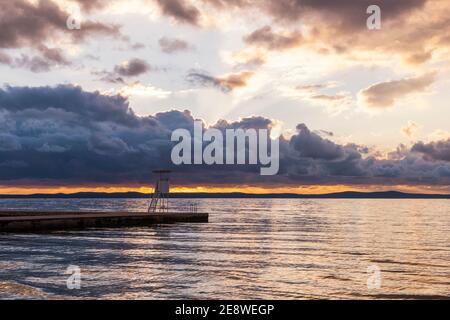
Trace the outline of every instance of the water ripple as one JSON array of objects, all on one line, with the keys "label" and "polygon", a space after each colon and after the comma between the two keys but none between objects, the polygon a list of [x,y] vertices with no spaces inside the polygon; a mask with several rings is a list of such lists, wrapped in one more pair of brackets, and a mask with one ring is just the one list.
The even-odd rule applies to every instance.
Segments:
[{"label": "water ripple", "polygon": [[[38,235],[0,234],[0,299],[100,298],[111,299],[333,299],[395,299],[450,298],[450,232],[449,202],[444,200],[354,200],[244,199],[206,199],[197,201],[199,209],[210,213],[210,222],[206,224],[192,224],[184,223],[149,227],[59,232]],[[112,210],[144,211],[147,201],[140,199],[2,199],[0,209],[21,210]],[[81,290],[71,290],[66,287],[66,269],[70,264],[81,267]],[[366,268],[376,265],[380,271],[380,287],[370,289],[367,284],[370,274]],[[192,200],[175,199],[172,203],[175,209],[189,204]]]}]

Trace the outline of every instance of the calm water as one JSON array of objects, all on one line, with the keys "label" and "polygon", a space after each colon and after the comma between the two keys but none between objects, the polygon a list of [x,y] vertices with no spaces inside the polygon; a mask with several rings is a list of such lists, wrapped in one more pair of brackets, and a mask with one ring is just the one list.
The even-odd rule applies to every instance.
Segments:
[{"label": "calm water", "polygon": [[[209,199],[196,201],[200,210],[210,212],[210,222],[206,224],[181,224],[123,229],[92,230],[77,232],[61,232],[45,235],[12,235],[0,234],[0,298],[42,298],[173,299],[252,299],[401,298],[450,297],[450,200],[353,200]],[[0,209],[83,210],[145,210],[147,201],[132,199],[101,200],[84,199],[80,200],[0,200]],[[81,289],[69,290],[66,285],[66,269],[70,264],[81,267]],[[186,206],[194,200],[173,200],[173,206]],[[377,267],[381,274],[377,279]]]}]

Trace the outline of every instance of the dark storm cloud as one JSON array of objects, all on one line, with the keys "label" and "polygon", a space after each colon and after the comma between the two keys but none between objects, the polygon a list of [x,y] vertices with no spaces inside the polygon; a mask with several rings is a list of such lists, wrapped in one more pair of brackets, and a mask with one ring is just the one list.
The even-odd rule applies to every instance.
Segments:
[{"label": "dark storm cloud", "polygon": [[[152,181],[151,170],[163,167],[175,170],[174,180],[181,185],[207,184],[228,185],[249,184],[271,186],[277,185],[322,184],[448,184],[450,176],[450,163],[440,160],[448,160],[449,142],[415,145],[412,152],[404,147],[387,160],[381,160],[367,155],[368,147],[351,144],[339,144],[327,139],[333,135],[321,136],[303,124],[297,125],[297,132],[289,139],[280,137],[280,171],[277,176],[259,176],[259,166],[217,165],[196,165],[172,166],[170,158],[171,149],[174,144],[170,139],[172,131],[179,128],[186,128],[192,133],[194,118],[189,111],[169,111],[143,117],[135,115],[124,97],[103,95],[98,92],[87,92],[78,87],[65,85],[54,87],[7,87],[0,90],[0,180],[3,184],[19,185],[25,181],[27,185],[85,185],[89,184],[116,185],[148,184]],[[252,116],[232,122],[220,119],[213,127],[221,130],[241,128],[270,129],[274,124],[272,120],[259,116]],[[423,158],[418,152],[428,155]]]},{"label": "dark storm cloud", "polygon": [[[48,112],[50,116],[61,117],[64,121],[69,120],[74,124],[81,123],[87,125],[91,123],[104,122],[113,122],[125,126],[134,126],[138,119],[129,107],[126,99],[120,96],[108,96],[95,92],[91,93],[85,92],[79,87],[69,86],[60,86],[56,87],[8,87],[0,90],[0,110],[19,116],[23,116],[28,121],[20,122],[19,130],[25,124],[30,124],[37,123],[43,118],[45,118],[45,112]],[[34,119],[30,116],[35,116]]]},{"label": "dark storm cloud", "polygon": [[220,120],[213,125],[212,127],[222,130],[229,129],[269,129],[272,124],[272,120],[259,116],[251,116],[253,117],[248,117],[240,119],[239,121],[229,122],[225,120]]},{"label": "dark storm cloud", "polygon": [[298,134],[293,136],[290,142],[293,148],[298,151],[301,156],[310,158],[315,159],[334,160],[338,159],[343,158],[344,154],[344,150],[342,146],[336,144],[329,140],[323,138],[317,134],[311,131],[307,128],[305,124],[300,124],[297,126]]},{"label": "dark storm cloud", "polygon": [[21,145],[18,137],[10,134],[4,133],[6,134],[0,134],[0,151],[14,151],[19,150],[21,149]]},{"label": "dark storm cloud", "polygon": [[418,142],[413,146],[412,151],[417,152],[423,154],[424,158],[432,160],[450,161],[450,139],[446,140],[428,143]]},{"label": "dark storm cloud", "polygon": [[254,73],[250,71],[243,71],[238,73],[230,74],[223,76],[215,77],[207,74],[201,71],[190,71],[186,77],[188,81],[194,84],[198,84],[202,86],[209,87],[215,87],[225,92],[229,92],[237,88],[244,87],[247,85],[247,81],[252,77]]},{"label": "dark storm cloud", "polygon": [[181,0],[155,0],[161,9],[162,13],[173,18],[177,21],[184,23],[195,25],[199,24],[200,17],[201,15],[199,10],[194,6],[187,1]]},{"label": "dark storm cloud", "polygon": [[[129,107],[125,98],[118,96],[106,96],[96,92],[85,92],[78,87],[68,86],[52,87],[8,87],[0,91],[0,167],[0,180],[28,179],[38,181],[49,179],[63,183],[86,183],[100,181],[107,183],[124,183],[148,179],[151,169],[170,160],[170,127],[178,126],[174,121],[191,117],[189,113],[180,113],[174,116],[168,113],[155,115],[151,117],[137,117]],[[21,166],[12,166],[20,162]]]}]

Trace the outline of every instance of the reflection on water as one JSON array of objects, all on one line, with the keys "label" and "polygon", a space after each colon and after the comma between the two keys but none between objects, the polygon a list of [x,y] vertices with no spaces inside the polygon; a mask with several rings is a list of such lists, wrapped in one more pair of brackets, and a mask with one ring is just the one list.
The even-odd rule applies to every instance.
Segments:
[{"label": "reflection on water", "polygon": [[[182,299],[249,299],[394,298],[450,297],[450,202],[446,200],[358,200],[242,199],[196,199],[200,211],[210,212],[210,222],[206,224],[190,224],[184,223],[151,227],[61,232],[44,235],[22,234],[0,234],[0,298],[47,298]],[[81,210],[145,210],[148,201],[139,199],[64,199],[52,200],[30,199],[26,200],[0,200],[0,209]],[[70,264],[81,267],[81,290],[69,290],[66,286],[66,270]],[[376,265],[381,269],[380,288],[368,289],[368,266]],[[175,207],[184,207],[194,200],[177,199],[172,201]]]}]

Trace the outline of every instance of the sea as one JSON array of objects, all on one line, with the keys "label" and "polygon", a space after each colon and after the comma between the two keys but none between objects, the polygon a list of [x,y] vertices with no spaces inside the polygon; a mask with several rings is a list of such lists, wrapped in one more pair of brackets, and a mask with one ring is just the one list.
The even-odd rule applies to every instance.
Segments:
[{"label": "sea", "polygon": [[[196,203],[199,211],[209,213],[209,223],[181,223],[143,227],[62,231],[43,234],[0,234],[0,299],[450,299],[450,200],[386,199],[172,199],[170,205],[175,212]],[[0,210],[93,211],[145,211],[149,202],[145,199],[1,199]]]}]

